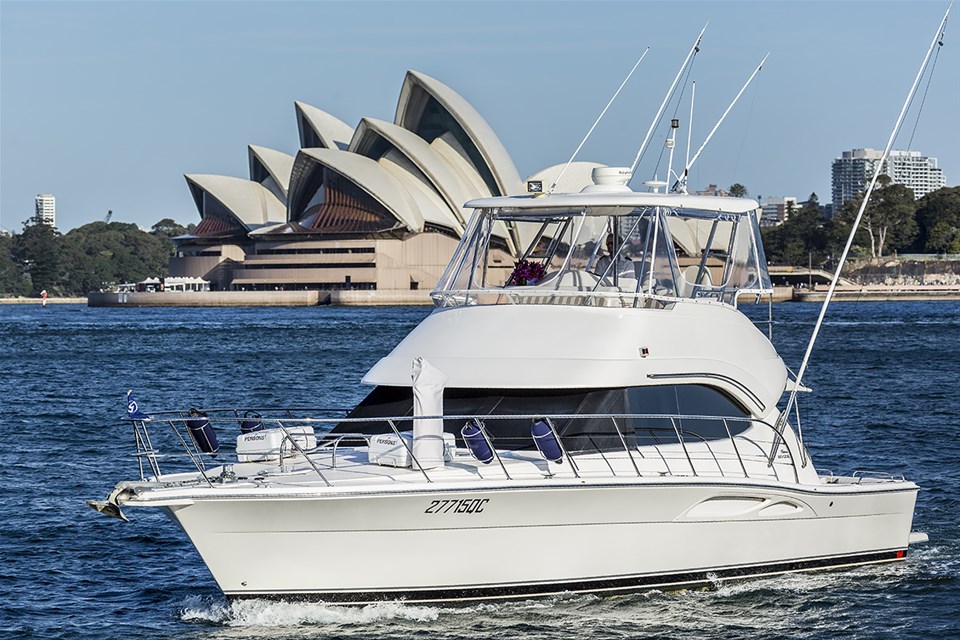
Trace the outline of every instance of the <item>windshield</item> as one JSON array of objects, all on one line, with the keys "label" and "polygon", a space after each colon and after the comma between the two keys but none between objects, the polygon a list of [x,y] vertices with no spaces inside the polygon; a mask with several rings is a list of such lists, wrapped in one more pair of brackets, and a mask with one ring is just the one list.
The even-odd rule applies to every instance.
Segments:
[{"label": "windshield", "polygon": [[[769,293],[771,289],[755,213],[737,214],[653,206],[636,208],[533,209],[515,210],[492,208],[476,211],[433,296],[438,305],[518,303],[539,304],[573,304],[607,306],[660,306],[687,299],[711,298],[734,305],[739,293]],[[507,228],[516,253],[493,231]]]}]

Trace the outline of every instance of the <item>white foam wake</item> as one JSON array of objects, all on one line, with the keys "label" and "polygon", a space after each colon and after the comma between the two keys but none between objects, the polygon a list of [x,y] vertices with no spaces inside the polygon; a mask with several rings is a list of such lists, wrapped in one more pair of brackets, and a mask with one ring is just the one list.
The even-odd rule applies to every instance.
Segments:
[{"label": "white foam wake", "polygon": [[428,622],[436,620],[440,614],[438,608],[406,604],[401,602],[386,602],[357,607],[338,606],[320,603],[299,603],[262,600],[243,600],[228,604],[194,599],[186,604],[181,611],[181,620],[207,622],[231,626],[284,627],[308,624],[315,625],[367,625],[371,623],[395,620],[407,620],[417,622]]}]

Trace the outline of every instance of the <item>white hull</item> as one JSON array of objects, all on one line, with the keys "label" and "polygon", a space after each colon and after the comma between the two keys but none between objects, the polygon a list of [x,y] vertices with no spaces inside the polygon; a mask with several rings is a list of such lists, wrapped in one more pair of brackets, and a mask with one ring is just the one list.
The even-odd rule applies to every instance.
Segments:
[{"label": "white hull", "polygon": [[191,538],[223,592],[230,597],[295,597],[358,603],[387,599],[435,601],[542,595],[566,591],[619,592],[672,585],[691,586],[719,578],[784,572],[901,559],[907,547],[917,487],[909,483],[870,486],[842,485],[804,488],[739,481],[671,481],[560,484],[548,487],[519,486],[515,483],[468,488],[455,485],[399,489],[363,495],[339,493],[218,499],[206,498],[166,508]]},{"label": "white hull", "polygon": [[[439,307],[363,378],[377,387],[345,418],[297,418],[297,409],[269,418],[228,408],[185,417],[182,412],[145,416],[129,396],[141,481],[119,484],[107,501],[90,503],[99,510],[125,519],[121,506],[164,508],[181,525],[227,597],[309,598],[333,602],[363,603],[387,599],[426,601],[527,597],[567,591],[613,593],[649,588],[707,584],[714,580],[902,559],[909,543],[917,485],[890,476],[821,477],[778,405],[783,394],[800,389],[769,340],[735,305],[741,296],[755,298],[772,292],[762,253],[755,201],[633,192],[625,187],[542,197],[483,199],[433,296]],[[492,230],[508,222],[531,231],[524,268],[507,275]],[[169,474],[156,435],[168,425],[197,472]],[[606,240],[610,256],[632,256],[634,278],[613,274],[593,260]],[[213,419],[222,427],[243,430],[234,459],[214,445]],[[515,281],[536,265],[544,279],[533,287]],[[301,434],[323,433],[318,441]]]}]

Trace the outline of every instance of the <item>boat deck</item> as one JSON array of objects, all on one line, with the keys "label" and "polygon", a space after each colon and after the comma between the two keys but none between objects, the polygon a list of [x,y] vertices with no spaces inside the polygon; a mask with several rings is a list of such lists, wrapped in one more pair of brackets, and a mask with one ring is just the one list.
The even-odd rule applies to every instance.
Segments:
[{"label": "boat deck", "polygon": [[556,463],[544,460],[536,451],[500,451],[498,460],[485,465],[473,458],[467,449],[458,449],[455,456],[441,467],[426,470],[370,463],[366,446],[311,452],[307,458],[300,456],[266,462],[238,462],[205,469],[203,473],[179,473],[150,478],[139,486],[165,490],[151,497],[166,499],[179,495],[220,497],[270,493],[297,495],[307,493],[372,493],[441,490],[469,485],[471,489],[518,486],[535,487],[545,483],[578,485],[645,484],[719,482],[734,485],[805,485],[805,490],[828,491],[848,491],[852,488],[902,482],[897,478],[856,476],[827,476],[810,483],[797,482],[791,464],[780,462],[768,468],[765,461],[757,460],[748,465],[746,475],[739,464],[714,464],[712,470],[705,465],[696,472],[681,467],[674,456],[670,470],[664,450],[655,458],[639,449],[632,459],[623,454],[580,454],[572,457],[574,467],[567,461]]},{"label": "boat deck", "polygon": [[[817,491],[842,491],[897,481],[884,475],[822,476],[799,454],[796,441],[778,434],[773,426],[758,420],[744,420],[734,429],[735,418],[721,418],[727,437],[706,438],[690,428],[702,416],[643,416],[669,419],[670,428],[639,427],[626,433],[616,420],[611,420],[620,439],[586,450],[570,449],[584,444],[552,431],[561,453],[550,460],[528,441],[523,449],[491,448],[490,460],[482,463],[468,447],[457,446],[449,433],[444,448],[445,463],[422,469],[414,454],[411,437],[397,429],[394,421],[412,420],[408,417],[382,419],[393,429],[383,435],[395,438],[393,448],[373,450],[384,438],[378,435],[331,432],[314,434],[314,426],[324,427],[334,420],[262,419],[269,428],[258,431],[257,441],[273,439],[273,446],[253,455],[241,446],[242,435],[235,449],[226,439],[211,453],[201,451],[202,438],[187,430],[197,428],[196,417],[156,420],[133,420],[141,481],[126,484],[146,501],[206,496],[238,496],[250,494],[369,493],[419,491],[471,485],[470,489],[483,487],[603,484],[625,484],[717,482],[732,484],[792,486]],[[164,452],[171,443],[183,446],[179,455]],[[236,428],[236,417],[227,420]],[[484,430],[485,443],[492,444]]]}]

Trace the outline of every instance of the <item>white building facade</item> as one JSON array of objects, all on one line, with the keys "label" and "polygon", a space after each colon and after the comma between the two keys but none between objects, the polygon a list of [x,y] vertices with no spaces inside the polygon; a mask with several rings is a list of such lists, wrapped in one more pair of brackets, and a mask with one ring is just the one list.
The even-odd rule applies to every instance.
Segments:
[{"label": "white building facade", "polygon": [[764,198],[761,205],[762,211],[760,222],[761,226],[778,226],[788,220],[790,215],[791,211],[799,210],[800,206],[795,196],[779,196]]},{"label": "white building facade", "polygon": [[[202,220],[190,234],[176,238],[177,254],[169,262],[170,276],[202,278],[219,290],[430,290],[441,276],[468,225],[472,211],[463,204],[477,198],[522,194],[526,189],[509,154],[491,127],[468,101],[443,82],[412,69],[404,77],[393,122],[364,116],[355,127],[302,101],[294,104],[300,144],[295,156],[252,144],[248,148],[250,179],[206,174],[184,175]],[[532,238],[521,237],[527,231],[502,224],[493,231],[492,271],[509,277],[519,246],[527,246]],[[575,162],[565,171],[556,188],[576,192],[590,183],[595,163]],[[529,177],[549,185],[559,180],[563,165],[547,168]]]},{"label": "white building facade", "polygon": [[55,197],[50,194],[38,194],[35,198],[35,210],[37,218],[44,224],[52,227],[56,227],[56,206]]},{"label": "white building facade", "polygon": [[[933,191],[946,186],[946,180],[936,158],[925,157],[918,151],[892,150],[880,172],[889,176],[894,183],[909,187],[918,199]],[[834,159],[832,167],[832,200],[835,210],[845,203],[864,191],[866,183],[871,179],[882,156],[882,151],[869,148],[863,148],[843,152],[841,157]]]}]

